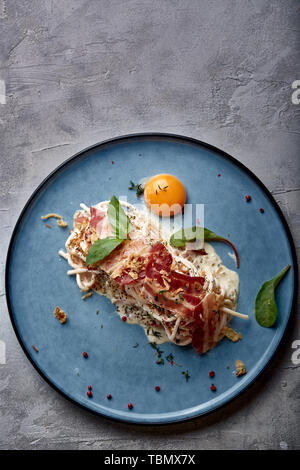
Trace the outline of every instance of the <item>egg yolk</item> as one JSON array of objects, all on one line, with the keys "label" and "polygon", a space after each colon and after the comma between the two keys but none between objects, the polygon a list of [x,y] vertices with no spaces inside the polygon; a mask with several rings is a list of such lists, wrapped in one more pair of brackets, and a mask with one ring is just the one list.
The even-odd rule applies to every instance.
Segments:
[{"label": "egg yolk", "polygon": [[166,174],[160,174],[154,176],[148,180],[145,186],[144,193],[145,202],[151,211],[159,215],[164,217],[176,215],[181,212],[186,201],[186,191],[179,179],[172,175]]}]

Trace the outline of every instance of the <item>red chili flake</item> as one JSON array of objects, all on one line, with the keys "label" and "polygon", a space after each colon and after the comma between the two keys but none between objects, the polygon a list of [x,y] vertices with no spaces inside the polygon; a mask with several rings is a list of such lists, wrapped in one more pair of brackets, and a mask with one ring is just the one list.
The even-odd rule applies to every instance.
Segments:
[{"label": "red chili flake", "polygon": [[112,161],[110,162],[113,164],[116,162]]},{"label": "red chili flake", "polygon": [[216,176],[220,177],[222,175],[220,173]]},{"label": "red chili flake", "polygon": [[180,321],[180,326],[183,326],[184,325],[184,321]]},{"label": "red chili flake", "polygon": [[214,377],[215,376],[215,372],[213,370],[209,372],[209,377]]},{"label": "red chili flake", "polygon": [[250,202],[251,200],[251,196],[249,195],[247,195],[245,196],[246,202]]},{"label": "red chili flake", "polygon": [[88,358],[88,353],[87,352],[83,352],[82,354],[84,358]]},{"label": "red chili flake", "polygon": [[173,365],[174,363],[174,361],[171,361],[170,364]]},{"label": "red chili flake", "polygon": [[126,322],[127,321],[127,317],[126,316],[122,316],[122,318],[121,318],[123,322]]},{"label": "red chili flake", "polygon": [[160,386],[155,386],[155,389],[158,393],[160,390]]},{"label": "red chili flake", "polygon": [[213,383],[210,388],[212,392],[213,391],[216,391],[216,387]]},{"label": "red chili flake", "polygon": [[259,209],[261,213],[264,213],[264,209],[262,208]]},{"label": "red chili flake", "polygon": [[38,348],[36,348],[33,344],[32,347],[36,352],[39,352]]},{"label": "red chili flake", "polygon": [[128,409],[132,409],[133,408],[133,404],[131,403],[132,402],[128,403]]},{"label": "red chili flake", "polygon": [[91,390],[87,391],[87,396],[90,398],[92,398],[93,395],[91,391],[89,391]]},{"label": "red chili flake", "polygon": [[207,251],[206,253],[205,249],[200,249],[199,252],[200,255],[207,255]]},{"label": "red chili flake", "polygon": [[46,222],[45,226],[50,229],[51,229],[51,225],[47,223]]},{"label": "red chili flake", "polygon": [[113,396],[109,393],[108,395],[107,393],[107,399],[109,399],[109,401],[112,397]]},{"label": "red chili flake", "polygon": [[88,390],[92,390],[92,389],[91,385],[88,385]]}]

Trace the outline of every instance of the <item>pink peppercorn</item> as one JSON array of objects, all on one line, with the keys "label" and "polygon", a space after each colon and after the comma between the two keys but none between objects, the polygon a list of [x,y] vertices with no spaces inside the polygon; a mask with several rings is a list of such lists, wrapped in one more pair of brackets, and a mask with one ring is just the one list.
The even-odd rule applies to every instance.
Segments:
[{"label": "pink peppercorn", "polygon": [[264,209],[262,208],[259,209],[261,213],[264,213]]},{"label": "pink peppercorn", "polygon": [[210,388],[212,391],[216,391],[216,387],[213,383]]},{"label": "pink peppercorn", "polygon": [[89,391],[91,390],[87,391],[87,396],[90,398],[92,398],[93,395],[91,391]]},{"label": "pink peppercorn", "polygon": [[133,404],[131,403],[132,402],[128,403],[128,409],[132,409],[133,408]]},{"label": "pink peppercorn", "polygon": [[87,352],[83,352],[82,354],[84,358],[88,358],[88,353]]},{"label": "pink peppercorn", "polygon": [[109,401],[112,397],[113,396],[109,393],[108,395],[107,393],[107,399],[109,399]]},{"label": "pink peppercorn", "polygon": [[158,393],[160,390],[160,386],[155,386],[155,389]]},{"label": "pink peppercorn", "polygon": [[88,385],[88,390],[92,390],[92,389],[91,385]]},{"label": "pink peppercorn", "polygon": [[209,377],[214,377],[215,376],[215,372],[214,371],[210,371],[209,373]]},{"label": "pink peppercorn", "polygon": [[122,318],[121,318],[123,322],[126,322],[127,321],[127,317],[126,316],[122,316]]},{"label": "pink peppercorn", "polygon": [[251,200],[251,196],[249,195],[247,195],[245,196],[246,202],[250,202]]},{"label": "pink peppercorn", "polygon": [[116,162],[112,161],[111,163],[114,164]]}]

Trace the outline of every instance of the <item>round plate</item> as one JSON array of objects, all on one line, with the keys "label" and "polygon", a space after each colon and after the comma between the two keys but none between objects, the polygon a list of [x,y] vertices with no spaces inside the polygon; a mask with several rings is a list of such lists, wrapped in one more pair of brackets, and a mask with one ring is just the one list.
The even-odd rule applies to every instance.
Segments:
[{"label": "round plate", "polygon": [[[227,154],[209,145],[190,138],[166,134],[139,134],[118,138],[98,144],[72,157],[55,170],[36,190],[24,208],[14,230],[8,253],[6,269],[6,288],[8,307],[16,335],[27,356],[38,371],[54,388],[68,398],[87,409],[107,417],[132,423],[159,424],[186,420],[214,410],[238,395],[258,376],[271,359],[284,333],[292,309],[297,271],[294,247],[289,230],[281,212],[271,195],[259,180],[245,167]],[[96,294],[84,301],[74,278],[67,276],[68,265],[58,254],[58,250],[64,247],[74,212],[82,201],[89,206],[108,199],[114,194],[118,197],[127,196],[129,202],[137,203],[135,192],[127,190],[131,181],[138,182],[141,178],[160,173],[169,173],[178,176],[187,190],[189,203],[205,203],[205,224],[209,229],[230,239],[238,249],[240,256],[240,290],[238,310],[249,315],[251,320],[232,319],[232,327],[243,334],[243,339],[236,344],[224,339],[211,351],[200,357],[192,347],[179,347],[167,343],[160,346],[165,360],[163,365],[157,365],[154,350],[148,343],[143,330],[137,325],[128,325],[121,321],[109,300]],[[254,318],[254,301],[262,282],[273,277],[287,264],[292,267],[276,291],[278,318],[274,328],[261,328]],[[54,219],[50,220],[51,229],[46,228],[40,216],[50,212],[60,213],[69,224],[67,229],[59,228]],[[227,267],[235,269],[235,262],[227,245],[215,243],[214,247]],[[54,318],[53,310],[58,305],[68,313],[68,322],[63,326]],[[238,378],[235,374],[235,359],[243,360],[248,374]],[[89,399],[86,394],[88,384],[93,386],[93,398]],[[173,366],[166,358],[170,353],[175,357]],[[209,370],[215,370],[214,380],[208,377]],[[250,204],[245,201],[246,193],[252,196]],[[214,393],[210,389],[212,381],[217,389]],[[133,402],[133,410],[128,410],[127,403]],[[82,351],[88,352],[88,359],[83,358]],[[186,382],[185,371],[189,372],[190,378]],[[112,396],[111,401],[105,397],[109,392]],[[156,384],[160,386],[160,392],[155,391]]]}]

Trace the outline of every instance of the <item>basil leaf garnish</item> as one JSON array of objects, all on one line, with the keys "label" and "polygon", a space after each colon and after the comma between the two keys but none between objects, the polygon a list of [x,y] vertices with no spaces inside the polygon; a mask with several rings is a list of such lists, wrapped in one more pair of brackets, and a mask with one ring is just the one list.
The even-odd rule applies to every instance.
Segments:
[{"label": "basil leaf garnish", "polygon": [[124,241],[121,239],[110,237],[106,237],[108,238],[101,239],[94,242],[90,248],[86,258],[86,265],[88,266],[99,261],[103,259],[107,256]]},{"label": "basil leaf garnish", "polygon": [[109,202],[107,213],[110,224],[114,231],[114,236],[108,237],[95,241],[90,248],[86,258],[86,265],[88,266],[99,261],[100,261],[106,257],[126,239],[128,238],[128,234],[130,230],[131,226],[129,217],[125,213],[118,200],[114,195]]},{"label": "basil leaf garnish", "polygon": [[170,238],[170,244],[176,247],[184,247],[188,242],[192,242],[198,239],[203,239],[206,241],[218,241],[226,243],[232,248],[235,254],[236,258],[236,264],[239,269],[239,256],[237,251],[233,244],[227,239],[214,233],[214,232],[206,228],[201,227],[197,226],[192,226],[194,227],[181,229],[173,234]]},{"label": "basil leaf garnish", "polygon": [[272,279],[263,283],[257,295],[255,302],[255,317],[260,326],[266,327],[270,327],[274,325],[276,321],[277,315],[277,307],[275,299],[275,290],[279,283],[283,278],[287,272],[290,268],[290,265],[287,265],[281,272]]},{"label": "basil leaf garnish", "polygon": [[124,211],[120,204],[119,200],[113,195],[108,206],[108,212],[107,210],[108,217],[111,227],[115,230],[115,234],[118,239],[126,239],[131,227],[129,218]]}]

